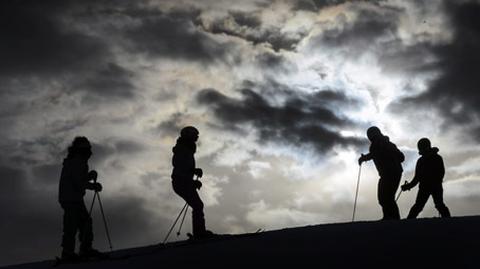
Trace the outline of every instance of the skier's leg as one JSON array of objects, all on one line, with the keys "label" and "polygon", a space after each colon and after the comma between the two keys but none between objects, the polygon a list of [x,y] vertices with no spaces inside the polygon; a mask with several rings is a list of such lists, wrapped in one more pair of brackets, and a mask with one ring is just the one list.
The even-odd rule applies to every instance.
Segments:
[{"label": "skier's leg", "polygon": [[400,219],[399,209],[395,201],[395,195],[399,185],[400,181],[401,174],[393,176],[385,177],[380,178],[378,185],[378,194],[377,192],[379,202],[382,207],[383,215],[384,220],[392,219],[396,219],[396,220]]},{"label": "skier's leg", "polygon": [[84,203],[83,203],[79,205],[79,217],[80,221],[79,225],[80,229],[79,238],[81,243],[80,248],[81,252],[87,252],[92,249],[93,236],[92,225],[92,220],[90,216]]},{"label": "skier's leg", "polygon": [[389,181],[388,198],[389,208],[391,212],[391,217],[396,220],[400,220],[400,214],[398,206],[396,201],[395,200],[395,196],[397,191],[400,184],[401,178],[402,173],[395,174],[397,175],[392,176],[390,183]]},{"label": "skier's leg", "polygon": [[389,219],[389,213],[386,202],[386,195],[385,191],[386,187],[385,180],[384,178],[380,178],[378,182],[377,189],[377,198],[379,203],[382,208],[383,216],[383,220]]},{"label": "skier's leg", "polygon": [[206,230],[205,225],[204,213],[203,211],[204,205],[197,192],[193,184],[175,184],[174,182],[173,186],[176,193],[183,198],[192,209],[192,227],[194,236],[204,234]]},{"label": "skier's leg", "polygon": [[451,217],[450,212],[448,208],[444,203],[443,198],[443,190],[442,186],[439,186],[432,191],[432,198],[433,198],[436,209],[438,210],[442,218],[443,217]]},{"label": "skier's leg", "polygon": [[206,229],[205,226],[204,210],[204,205],[198,194],[198,193],[194,188],[189,194],[187,199],[187,203],[189,204],[192,209],[192,227],[194,236],[196,236],[204,234]]},{"label": "skier's leg", "polygon": [[430,190],[426,188],[419,188],[416,199],[415,203],[410,210],[410,211],[407,217],[409,219],[415,219],[418,215],[423,209],[430,195]]},{"label": "skier's leg", "polygon": [[73,204],[69,204],[65,203],[61,205],[64,211],[63,219],[63,223],[62,248],[63,248],[62,253],[62,258],[68,259],[69,258],[75,256],[75,237],[77,232],[78,226],[79,221],[77,207]]}]

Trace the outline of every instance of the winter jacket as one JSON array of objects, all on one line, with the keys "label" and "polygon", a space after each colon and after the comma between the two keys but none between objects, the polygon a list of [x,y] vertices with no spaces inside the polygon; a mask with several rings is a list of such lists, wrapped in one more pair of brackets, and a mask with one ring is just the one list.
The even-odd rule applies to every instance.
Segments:
[{"label": "winter jacket", "polygon": [[196,150],[195,143],[190,143],[185,141],[181,138],[179,138],[174,148],[172,149],[173,153],[172,163],[173,167],[172,175],[171,176],[174,181],[178,180],[184,183],[188,182],[193,181],[194,172],[195,168],[195,163],[194,154]]},{"label": "winter jacket", "polygon": [[81,158],[75,157],[64,159],[63,166],[61,173],[60,181],[59,186],[59,193],[58,198],[60,203],[82,202],[88,183],[88,173],[89,169],[87,161]]},{"label": "winter jacket", "polygon": [[394,143],[390,142],[388,136],[382,136],[372,142],[370,148],[368,156],[367,154],[368,159],[373,159],[375,166],[381,178],[386,177],[398,174],[404,172],[401,164],[405,159],[404,155],[397,147]]},{"label": "winter jacket", "polygon": [[413,179],[410,184],[411,188],[417,185],[416,184],[420,183],[419,188],[428,188],[436,186],[441,185],[444,177],[445,171],[444,165],[442,157],[438,153],[440,149],[433,147],[427,152],[422,154],[422,155],[418,160],[416,165],[415,174]]}]

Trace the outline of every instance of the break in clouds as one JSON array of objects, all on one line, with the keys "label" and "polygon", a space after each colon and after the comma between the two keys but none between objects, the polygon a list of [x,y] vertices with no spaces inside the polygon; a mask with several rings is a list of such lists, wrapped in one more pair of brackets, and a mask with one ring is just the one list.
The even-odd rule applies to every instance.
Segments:
[{"label": "break in clouds", "polygon": [[[0,2],[0,150],[0,200],[6,217],[0,222],[2,233],[2,264],[50,258],[60,250],[62,212],[56,200],[59,175],[66,149],[76,135],[86,135],[94,144],[90,168],[98,170],[104,187],[102,198],[111,227],[114,247],[124,248],[160,242],[184,202],[173,193],[170,183],[171,151],[180,128],[193,124],[201,131],[196,163],[206,172],[201,195],[206,205],[207,227],[219,233],[242,232],[302,225],[348,221],[351,215],[358,156],[369,149],[364,130],[371,125],[378,125],[406,155],[404,178],[410,181],[417,157],[416,141],[426,135],[439,148],[447,166],[445,200],[454,215],[478,214],[477,205],[480,199],[478,143],[480,117],[478,84],[480,35],[479,31],[480,5],[479,1],[312,1],[308,0],[288,1],[124,1],[115,4],[108,1],[44,1],[10,0]],[[375,197],[376,170],[369,164],[364,167],[358,210],[359,219],[374,220],[381,216]],[[99,215],[94,212],[95,245],[101,249],[107,246]],[[414,192],[409,192],[400,201],[402,217],[414,201]],[[424,212],[425,217],[434,216],[431,207]]]}]

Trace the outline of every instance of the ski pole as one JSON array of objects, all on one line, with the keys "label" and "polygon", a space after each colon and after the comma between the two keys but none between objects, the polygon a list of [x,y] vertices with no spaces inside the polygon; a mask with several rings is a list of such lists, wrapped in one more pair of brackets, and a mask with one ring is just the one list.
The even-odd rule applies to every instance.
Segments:
[{"label": "ski pole", "polygon": [[177,232],[177,236],[179,236],[184,222],[187,212],[189,207],[187,206],[184,212],[184,214],[178,230]]},{"label": "ski pole", "polygon": [[163,241],[162,244],[166,244],[165,243],[170,235],[178,220],[186,208],[187,208],[188,204],[186,201],[185,205],[184,205],[176,219],[170,229]]},{"label": "ski pole", "polygon": [[97,194],[97,192],[95,192],[93,197],[91,205],[89,211],[89,217],[91,217],[93,209],[93,208]]},{"label": "ski pole", "polygon": [[395,202],[397,202],[401,195],[403,191],[401,190],[397,196],[395,200]]},{"label": "ski pole", "polygon": [[[91,219],[92,215],[92,213],[95,201],[97,197],[98,192],[95,192],[93,197],[91,205],[89,211],[88,216],[89,214],[89,219]],[[86,233],[83,233],[82,240],[82,242],[85,241],[86,237]],[[96,179],[94,179],[94,182],[96,182]],[[87,225],[86,223],[83,225]]]},{"label": "ski pole", "polygon": [[[96,196],[97,198],[97,194],[96,191],[93,197],[91,205],[89,211],[88,216],[89,214],[89,219],[91,219],[93,208],[95,202]],[[83,243],[86,239],[86,233],[84,232],[82,236],[81,240]],[[87,224],[88,223],[84,223],[84,228]]]},{"label": "ski pole", "polygon": [[359,187],[360,180],[361,174],[361,170],[362,166],[360,163],[358,174],[357,184],[356,187],[356,191],[354,203],[353,213],[352,218],[352,222],[354,221],[355,217],[357,202]]},{"label": "ski pole", "polygon": [[[184,222],[185,218],[186,217],[189,206],[187,205],[185,209],[183,217],[178,230],[177,233],[177,237],[179,236]],[[199,178],[198,174],[196,177],[196,180],[200,179]]]},{"label": "ski pole", "polygon": [[103,207],[100,196],[101,195],[97,192],[96,192],[99,203],[99,204],[101,211],[102,216],[105,228],[108,241],[109,245],[111,251],[113,251],[113,249],[110,236],[108,227],[106,219],[104,212]]},{"label": "ski pole", "polygon": [[[397,196],[395,200],[395,202],[397,202],[401,195],[403,191],[400,187],[400,192]],[[402,185],[406,185],[408,183],[405,179],[405,183]]]}]

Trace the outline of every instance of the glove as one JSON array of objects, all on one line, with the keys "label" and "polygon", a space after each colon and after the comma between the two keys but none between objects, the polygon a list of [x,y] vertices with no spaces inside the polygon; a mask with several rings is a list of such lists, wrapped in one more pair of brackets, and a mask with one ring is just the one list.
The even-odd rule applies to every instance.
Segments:
[{"label": "glove", "polygon": [[202,185],[201,181],[197,180],[192,181],[194,182],[194,186],[196,189],[200,189],[202,186]]},{"label": "glove", "polygon": [[92,184],[92,189],[96,192],[101,192],[103,188],[103,186],[99,183],[96,182]]},{"label": "glove", "polygon": [[92,181],[96,182],[98,175],[98,173],[94,170],[92,170],[88,172],[88,180],[90,181],[94,180]]},{"label": "glove", "polygon": [[203,172],[201,168],[195,168],[194,171],[194,175],[197,175],[200,179],[203,175]]},{"label": "glove", "polygon": [[358,160],[359,165],[361,165],[365,160],[366,162],[365,155],[364,154],[361,154],[361,156]]},{"label": "glove", "polygon": [[408,191],[412,188],[411,187],[407,181],[406,183],[401,186],[401,190],[404,191]]}]

